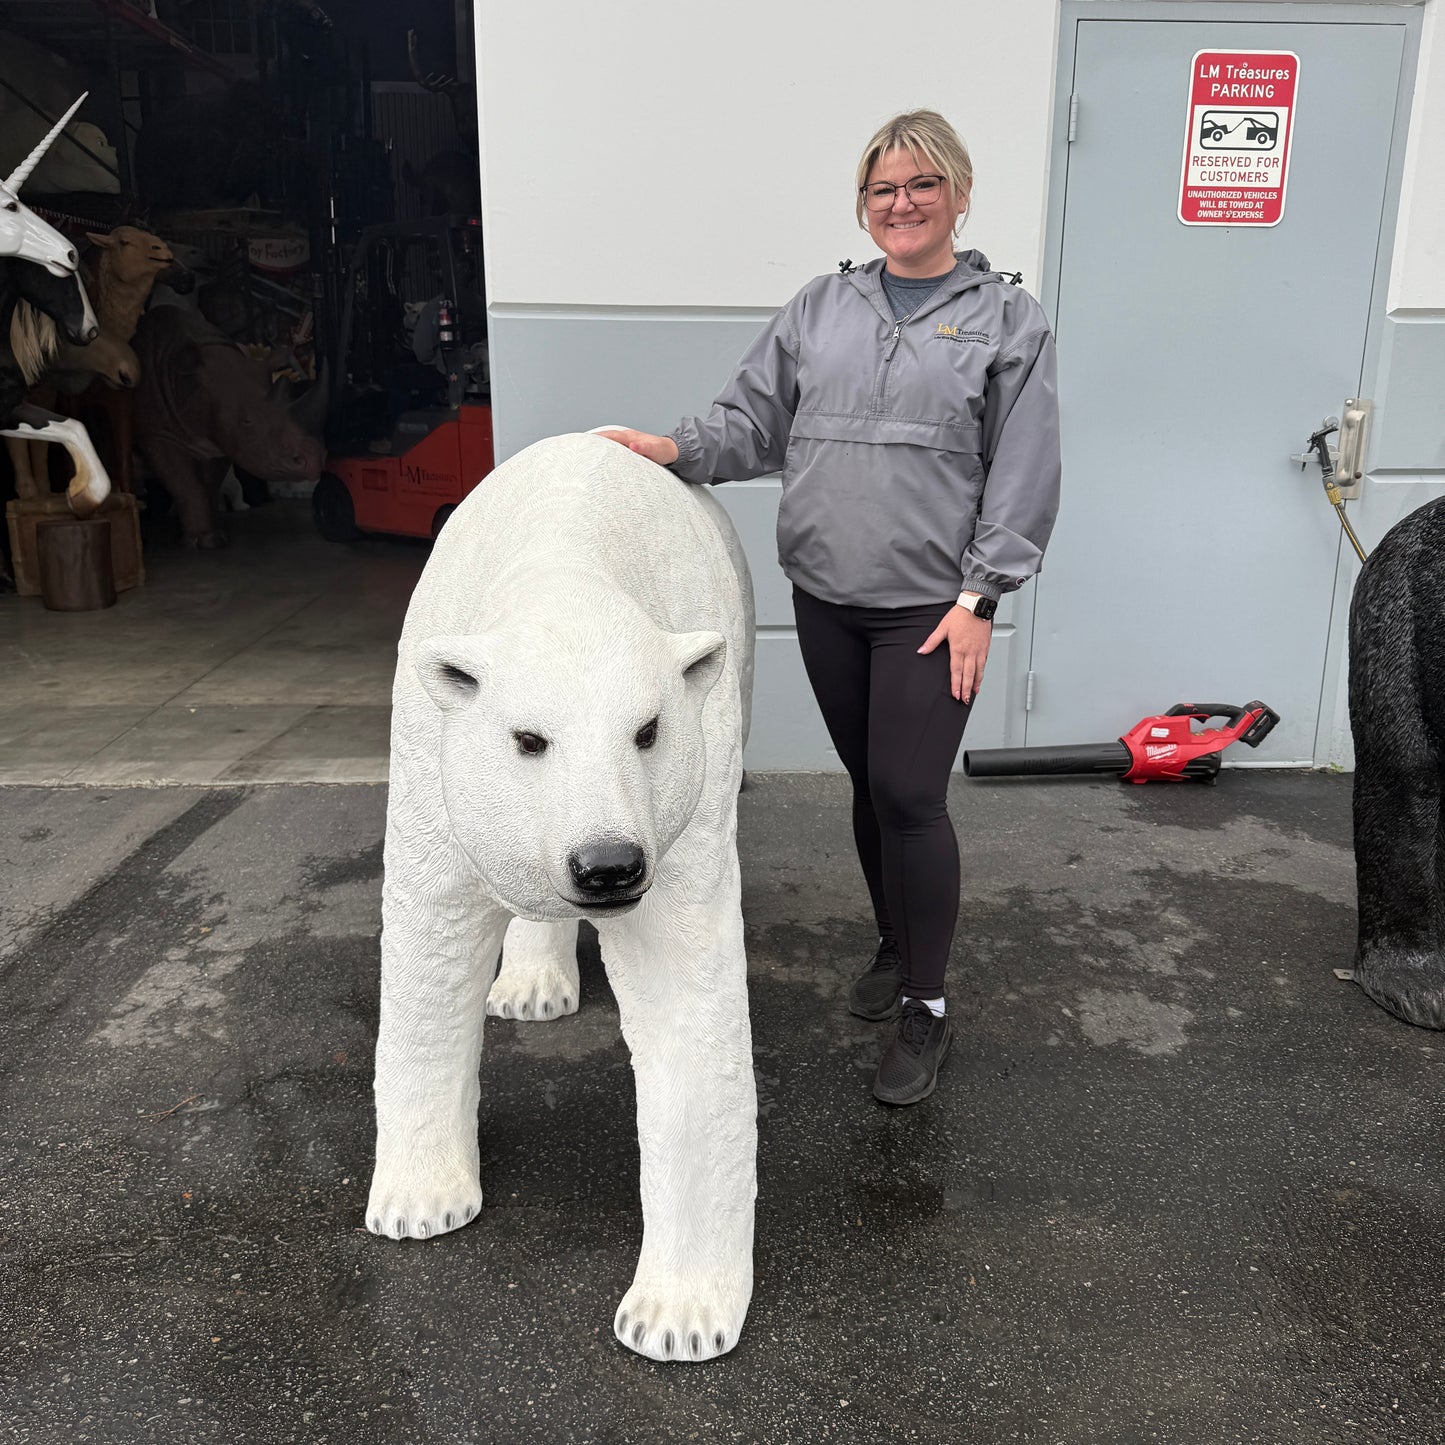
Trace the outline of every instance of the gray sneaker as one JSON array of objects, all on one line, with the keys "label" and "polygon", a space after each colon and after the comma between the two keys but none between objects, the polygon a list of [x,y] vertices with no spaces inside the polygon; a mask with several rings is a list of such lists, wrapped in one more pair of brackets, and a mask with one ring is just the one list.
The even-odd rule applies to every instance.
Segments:
[{"label": "gray sneaker", "polygon": [[938,1071],[952,1046],[952,1029],[947,1015],[935,1017],[925,1003],[910,998],[902,1007],[896,1035],[881,1059],[873,1087],[874,1098],[891,1105],[906,1105],[921,1101],[935,1090]]},{"label": "gray sneaker", "polygon": [[870,1021],[879,1021],[896,1017],[899,1011],[903,980],[902,963],[894,940],[882,941],[866,970],[851,985],[849,997],[849,1009],[852,1014]]}]

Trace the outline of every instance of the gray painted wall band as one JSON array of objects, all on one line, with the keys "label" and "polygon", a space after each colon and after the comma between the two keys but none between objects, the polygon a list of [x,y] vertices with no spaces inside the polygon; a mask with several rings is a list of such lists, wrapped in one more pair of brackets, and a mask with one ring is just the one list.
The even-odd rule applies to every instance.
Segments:
[{"label": "gray painted wall band", "polygon": [[[496,456],[500,462],[542,437],[615,423],[666,434],[683,415],[705,411],[771,313],[710,310],[684,314],[671,309],[543,308],[493,306],[489,319]],[[818,711],[796,646],[790,584],[777,564],[775,533],[780,484],[777,476],[723,485],[716,492],[738,529],[752,569],[758,621],[757,672],[753,727],[744,763],[749,769],[837,769],[841,767]],[[1009,698],[1016,600],[1009,596],[999,608],[986,685],[969,724],[967,742],[971,747],[1004,746],[1009,701],[1016,716],[1023,699]]]},{"label": "gray painted wall band", "polygon": [[542,437],[616,423],[659,433],[669,432],[683,415],[703,413],[729,378],[737,362],[771,315],[772,311],[679,313],[598,308],[552,309],[495,306],[490,309],[489,332],[496,454],[499,462]]}]

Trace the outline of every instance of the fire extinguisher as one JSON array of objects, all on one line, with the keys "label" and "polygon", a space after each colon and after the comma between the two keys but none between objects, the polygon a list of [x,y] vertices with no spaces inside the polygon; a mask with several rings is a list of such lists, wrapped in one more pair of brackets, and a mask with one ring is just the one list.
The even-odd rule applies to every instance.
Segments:
[{"label": "fire extinguisher", "polygon": [[454,304],[450,299],[442,298],[438,304],[437,323],[437,338],[439,347],[445,348],[457,345],[456,312]]}]

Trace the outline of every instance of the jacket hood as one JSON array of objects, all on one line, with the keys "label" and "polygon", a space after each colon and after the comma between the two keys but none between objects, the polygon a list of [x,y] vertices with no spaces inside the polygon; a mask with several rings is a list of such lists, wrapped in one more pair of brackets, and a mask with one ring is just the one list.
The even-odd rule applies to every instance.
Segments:
[{"label": "jacket hood", "polygon": [[983,272],[991,272],[991,267],[987,257],[979,250],[972,248],[955,254],[957,262],[970,271]]},{"label": "jacket hood", "polygon": [[[977,248],[955,253],[956,263],[955,270],[940,282],[939,288],[915,314],[922,315],[965,290],[987,283],[1003,283],[1004,277],[990,269],[987,257]],[[881,275],[886,263],[886,257],[878,257],[862,266],[844,273],[844,278],[869,300],[891,325],[892,315],[882,291]]]},{"label": "jacket hood", "polygon": [[[980,250],[972,249],[954,253],[957,275],[953,279],[974,279],[986,275],[993,275],[999,280],[998,273],[993,273],[987,257]],[[850,277],[869,276],[880,276],[886,262],[886,257],[877,257],[861,266],[852,268],[844,274]]]}]

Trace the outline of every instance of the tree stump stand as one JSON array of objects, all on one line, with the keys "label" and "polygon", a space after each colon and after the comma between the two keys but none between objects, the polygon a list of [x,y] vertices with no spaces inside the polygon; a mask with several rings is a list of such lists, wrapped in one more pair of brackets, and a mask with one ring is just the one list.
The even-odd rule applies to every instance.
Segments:
[{"label": "tree stump stand", "polygon": [[74,517],[42,520],[35,527],[42,600],[47,609],[61,611],[97,610],[113,606],[116,598],[111,558],[111,521],[104,516],[82,520]]}]

